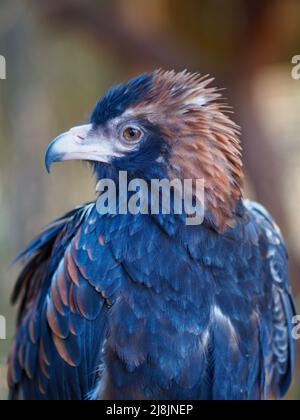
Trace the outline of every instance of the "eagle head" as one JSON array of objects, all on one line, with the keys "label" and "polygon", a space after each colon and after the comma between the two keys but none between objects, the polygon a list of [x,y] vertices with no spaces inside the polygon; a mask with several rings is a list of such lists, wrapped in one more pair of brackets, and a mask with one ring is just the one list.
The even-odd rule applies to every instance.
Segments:
[{"label": "eagle head", "polygon": [[129,178],[141,178],[147,181],[154,179],[200,179],[204,181],[205,189],[205,206],[216,226],[223,228],[231,224],[242,196],[243,177],[239,133],[239,127],[227,116],[228,107],[224,104],[219,90],[211,86],[213,79],[184,71],[179,73],[172,71],[156,71],[149,74],[143,74],[126,83],[118,85],[109,90],[98,102],[93,110],[89,124],[73,128],[60,136],[50,144],[46,154],[46,167],[49,172],[53,162],[72,160],[82,160],[91,162],[98,180],[105,178],[117,180],[119,171],[127,171]]}]

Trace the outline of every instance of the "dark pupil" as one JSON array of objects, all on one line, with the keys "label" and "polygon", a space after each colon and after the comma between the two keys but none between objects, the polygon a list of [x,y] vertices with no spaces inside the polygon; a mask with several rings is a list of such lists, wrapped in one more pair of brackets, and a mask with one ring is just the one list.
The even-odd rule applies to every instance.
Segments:
[{"label": "dark pupil", "polygon": [[133,128],[129,128],[128,130],[128,134],[130,138],[131,137],[133,138],[137,136],[138,135],[138,131],[137,130]]},{"label": "dark pupil", "polygon": [[140,139],[141,134],[140,130],[137,129],[133,127],[127,127],[124,133],[125,138],[127,138],[127,140],[136,141]]}]

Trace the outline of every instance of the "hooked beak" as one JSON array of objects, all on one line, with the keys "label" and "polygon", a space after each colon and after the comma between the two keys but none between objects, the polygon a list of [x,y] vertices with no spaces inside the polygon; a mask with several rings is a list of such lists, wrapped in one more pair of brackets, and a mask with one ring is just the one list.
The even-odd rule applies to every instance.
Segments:
[{"label": "hooked beak", "polygon": [[94,130],[91,124],[81,126],[72,128],[72,129],[56,138],[48,147],[45,158],[45,165],[49,174],[53,163],[58,162],[72,160],[99,161],[97,162],[109,163],[114,155],[116,155],[112,149],[112,142],[108,139],[102,136]]}]

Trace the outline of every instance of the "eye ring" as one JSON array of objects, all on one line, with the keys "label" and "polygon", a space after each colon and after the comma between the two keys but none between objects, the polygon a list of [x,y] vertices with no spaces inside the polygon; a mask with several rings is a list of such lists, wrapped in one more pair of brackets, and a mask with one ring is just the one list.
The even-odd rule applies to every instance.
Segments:
[{"label": "eye ring", "polygon": [[130,126],[127,126],[123,129],[122,134],[123,139],[128,143],[135,143],[141,140],[143,136],[143,131],[138,127],[132,125],[128,125]]}]

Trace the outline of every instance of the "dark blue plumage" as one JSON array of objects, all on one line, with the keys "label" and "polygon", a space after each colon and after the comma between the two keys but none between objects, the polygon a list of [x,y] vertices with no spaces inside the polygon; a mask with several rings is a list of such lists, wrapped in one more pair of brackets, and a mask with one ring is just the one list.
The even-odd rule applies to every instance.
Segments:
[{"label": "dark blue plumage", "polygon": [[121,115],[131,106],[136,104],[144,99],[152,85],[153,78],[151,74],[147,74],[145,73],[133,79],[127,83],[120,84],[110,89],[106,95],[98,101],[91,116],[91,123],[96,127],[100,126]]},{"label": "dark blue plumage", "polygon": [[[211,142],[192,150],[194,154],[200,153],[207,166],[207,206],[204,223],[199,226],[186,226],[185,218],[173,214],[142,215],[98,214],[95,202],[82,207],[57,220],[20,255],[28,262],[17,283],[14,299],[22,298],[18,331],[10,361],[9,380],[12,399],[178,399],[251,400],[285,396],[294,370],[294,345],[291,333],[294,310],[288,278],[287,256],[283,240],[270,215],[258,204],[245,201],[238,194],[240,169],[237,149],[233,149],[234,138],[227,119],[221,120],[232,143],[220,148],[225,154],[230,152],[230,170],[226,167],[227,178],[223,180],[220,166],[225,162],[206,159],[205,152],[215,153]],[[200,81],[186,74],[155,73],[114,89],[97,106],[92,118],[94,134],[104,126],[108,134],[114,129],[109,124],[133,106],[134,114],[126,117],[126,123],[137,124],[144,132],[142,143],[136,148],[107,162],[95,161],[97,178],[106,175],[115,180],[120,169],[127,169],[130,178],[139,173],[147,182],[154,177],[162,178],[170,175],[175,166],[185,172],[185,161],[176,156],[176,147],[170,140],[170,136],[183,137],[189,162],[193,165],[193,156],[187,143],[188,135],[195,141],[195,133],[186,133],[187,127],[166,127],[175,116],[174,105],[164,123],[160,115],[153,116],[153,108],[145,121],[146,108],[152,103],[164,104],[163,98],[154,96],[153,87],[160,75],[165,85],[171,79],[170,91],[173,99],[187,107],[189,82],[200,98],[210,97],[214,91],[204,89]],[[221,115],[215,115],[209,105],[214,96],[201,105],[201,113],[207,112],[207,120],[216,122]],[[212,167],[219,173],[210,189]],[[223,146],[225,141],[218,132],[215,137]],[[236,195],[234,210],[227,203]],[[214,205],[220,197],[228,206]],[[195,119],[193,108],[187,115]],[[146,100],[141,109],[134,108]],[[186,99],[177,96],[183,91]]]}]

